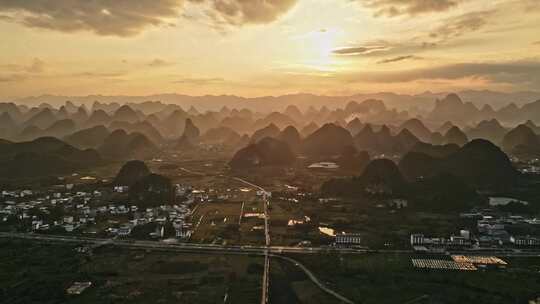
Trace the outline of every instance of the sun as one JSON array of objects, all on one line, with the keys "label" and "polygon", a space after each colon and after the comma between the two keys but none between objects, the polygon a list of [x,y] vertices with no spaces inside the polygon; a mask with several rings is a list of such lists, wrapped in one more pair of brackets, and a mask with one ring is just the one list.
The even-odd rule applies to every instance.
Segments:
[{"label": "sun", "polygon": [[306,36],[304,49],[305,53],[305,58],[307,65],[320,70],[332,70],[336,64],[335,58],[333,55],[333,50],[335,50],[338,44],[339,35],[340,35],[339,31],[335,29],[320,29],[320,30],[311,32]]}]

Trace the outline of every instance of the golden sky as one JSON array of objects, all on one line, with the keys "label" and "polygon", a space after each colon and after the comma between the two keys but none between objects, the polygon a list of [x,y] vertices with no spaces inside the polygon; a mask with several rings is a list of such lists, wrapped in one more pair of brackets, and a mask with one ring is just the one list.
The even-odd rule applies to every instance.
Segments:
[{"label": "golden sky", "polygon": [[157,93],[178,93],[191,95],[228,94],[247,96],[277,95],[300,92],[333,95],[386,91],[409,93],[471,89],[489,89],[503,91],[540,90],[540,1],[536,0],[93,0],[0,0],[0,99],[44,94],[75,95],[101,94],[108,95],[145,95]]}]

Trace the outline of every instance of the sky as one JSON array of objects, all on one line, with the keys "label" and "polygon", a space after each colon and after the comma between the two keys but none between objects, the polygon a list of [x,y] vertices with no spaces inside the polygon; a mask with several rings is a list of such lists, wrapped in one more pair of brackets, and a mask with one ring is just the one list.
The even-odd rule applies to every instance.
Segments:
[{"label": "sky", "polygon": [[299,93],[334,95],[388,91],[410,94],[432,91],[482,90],[511,91],[540,90],[540,1],[536,0],[136,0],[0,0],[0,99],[47,94],[64,95],[146,95],[162,93],[175,93],[191,95],[210,95],[233,94],[247,97]]}]

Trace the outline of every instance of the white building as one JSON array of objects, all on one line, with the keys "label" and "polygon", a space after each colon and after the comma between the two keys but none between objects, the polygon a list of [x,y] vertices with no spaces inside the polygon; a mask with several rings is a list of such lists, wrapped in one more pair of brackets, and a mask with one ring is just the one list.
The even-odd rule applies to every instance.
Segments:
[{"label": "white building", "polygon": [[354,233],[350,233],[346,234],[337,234],[335,237],[335,241],[336,245],[360,245],[361,243],[361,238],[360,234]]},{"label": "white building", "polygon": [[411,234],[410,238],[410,242],[411,246],[424,245],[425,243],[425,238],[423,234]]},{"label": "white building", "polygon": [[510,238],[510,242],[515,245],[518,246],[540,246],[540,238],[528,236],[511,236]]}]

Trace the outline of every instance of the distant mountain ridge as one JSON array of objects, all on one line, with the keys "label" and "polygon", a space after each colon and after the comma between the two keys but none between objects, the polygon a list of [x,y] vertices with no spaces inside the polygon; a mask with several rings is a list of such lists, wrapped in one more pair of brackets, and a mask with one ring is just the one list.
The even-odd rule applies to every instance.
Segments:
[{"label": "distant mountain ridge", "polygon": [[[20,98],[11,101],[30,106],[37,106],[43,103],[58,105],[64,104],[67,100],[80,104],[91,106],[97,102],[100,104],[109,103],[123,104],[148,102],[148,107],[151,107],[151,102],[160,101],[164,103],[170,103],[179,105],[187,109],[194,106],[199,110],[217,110],[225,106],[229,108],[249,108],[260,111],[270,111],[275,110],[277,105],[278,109],[283,110],[292,105],[304,110],[312,105],[318,107],[325,105],[332,107],[344,106],[348,102],[352,100],[360,101],[370,99],[383,100],[387,106],[399,109],[407,109],[411,107],[423,107],[432,108],[435,100],[444,98],[450,92],[441,92],[433,93],[428,91],[423,93],[414,95],[398,94],[389,92],[369,93],[363,93],[341,96],[326,96],[304,93],[291,94],[278,96],[267,96],[250,98],[232,95],[215,95],[193,96],[178,94],[157,94],[145,96],[107,96],[103,95],[71,96],[45,95]],[[508,93],[504,92],[468,90],[457,92],[464,102],[471,102],[480,108],[485,104],[489,104],[494,108],[500,108],[512,102],[518,105],[523,105],[540,99],[540,92],[529,91]]]}]

